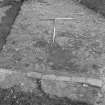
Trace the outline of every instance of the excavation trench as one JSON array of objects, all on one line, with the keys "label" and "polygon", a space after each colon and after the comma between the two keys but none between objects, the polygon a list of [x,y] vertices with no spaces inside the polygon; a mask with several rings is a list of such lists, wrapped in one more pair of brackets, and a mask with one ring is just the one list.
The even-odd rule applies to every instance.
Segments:
[{"label": "excavation trench", "polygon": [[[81,7],[78,6],[71,1],[66,3],[65,1],[60,2],[53,0],[51,2],[36,0],[31,2],[29,1],[27,2],[21,7],[22,3],[21,0],[17,2],[10,0],[12,2],[6,2],[6,1],[2,4],[0,4],[1,7],[6,7],[10,4],[10,8],[4,13],[7,15],[0,19],[2,20],[0,26],[3,28],[0,28],[0,49],[3,49],[0,54],[0,87],[11,90],[10,88],[16,86],[14,85],[19,85],[23,91],[27,92],[30,91],[36,94],[40,91],[43,96],[38,95],[38,97],[35,97],[36,101],[41,98],[42,102],[45,102],[45,105],[47,105],[46,101],[50,102],[54,101],[49,101],[50,97],[64,98],[65,97],[74,101],[81,101],[80,105],[85,105],[86,102],[90,105],[94,105],[101,102],[101,98],[105,97],[104,96],[105,88],[105,81],[104,70],[99,70],[100,65],[104,66],[104,53],[103,55],[104,50],[101,43],[104,38],[103,31],[105,26],[104,24],[104,20],[101,16],[99,17],[90,13],[90,14]],[[53,28],[52,19],[57,19],[56,29],[53,31],[56,31],[56,35],[52,33]],[[21,12],[15,23],[14,22],[18,14],[20,9],[21,9]],[[62,20],[66,17],[70,17],[71,20]],[[52,44],[52,36],[50,35],[54,35],[54,39]],[[5,40],[8,40],[4,48]],[[14,23],[13,30],[10,29]],[[63,12],[64,8],[67,13]],[[12,35],[9,36],[10,30]],[[72,105],[76,105],[79,103],[75,103]],[[44,16],[45,12],[47,14]]]}]

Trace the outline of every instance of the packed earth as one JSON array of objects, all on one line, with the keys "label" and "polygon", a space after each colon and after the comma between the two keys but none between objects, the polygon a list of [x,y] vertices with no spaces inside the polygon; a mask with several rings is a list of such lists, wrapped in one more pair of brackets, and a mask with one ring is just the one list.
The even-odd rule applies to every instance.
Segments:
[{"label": "packed earth", "polygon": [[[98,3],[97,2],[93,9],[88,6],[82,5],[86,3],[80,0],[0,0],[0,105],[104,105],[105,103],[105,41],[105,20],[104,15],[103,6],[97,7]],[[91,2],[88,0],[84,0],[89,4]],[[94,2],[91,3],[94,4]]]}]

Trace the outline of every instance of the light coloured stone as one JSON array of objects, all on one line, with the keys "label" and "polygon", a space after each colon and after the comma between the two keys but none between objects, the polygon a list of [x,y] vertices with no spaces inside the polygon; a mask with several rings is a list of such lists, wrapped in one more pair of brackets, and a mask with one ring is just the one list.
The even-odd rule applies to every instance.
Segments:
[{"label": "light coloured stone", "polygon": [[56,80],[57,76],[56,78],[56,75],[52,74],[53,75],[43,75],[42,78],[44,80]]},{"label": "light coloured stone", "polygon": [[0,69],[0,73],[3,74],[11,74],[14,73],[10,70],[5,69],[1,68]]},{"label": "light coloured stone", "polygon": [[94,86],[102,87],[102,83],[103,85],[102,80],[90,78],[87,78],[86,81],[86,83]]},{"label": "light coloured stone", "polygon": [[61,81],[69,82],[72,81],[71,77],[59,76],[58,77],[57,75],[56,80]]},{"label": "light coloured stone", "polygon": [[31,73],[27,73],[27,75],[28,77],[37,78],[41,79],[42,78],[42,74],[37,72],[29,72]]},{"label": "light coloured stone", "polygon": [[84,77],[72,77],[72,82],[74,82],[85,83],[86,78]]}]

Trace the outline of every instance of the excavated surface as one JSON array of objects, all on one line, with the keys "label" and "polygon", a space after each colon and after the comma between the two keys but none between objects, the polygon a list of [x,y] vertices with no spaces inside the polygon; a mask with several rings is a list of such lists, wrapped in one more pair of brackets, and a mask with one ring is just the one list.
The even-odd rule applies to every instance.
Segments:
[{"label": "excavated surface", "polygon": [[[11,31],[11,34],[8,36],[6,44],[0,54],[0,68],[7,69],[18,73],[11,75],[7,76],[5,81],[1,82],[1,87],[5,88],[20,84],[23,88],[23,90],[33,90],[33,86],[36,89],[38,85],[34,80],[36,81],[36,77],[28,77],[23,75],[24,73],[37,72],[48,75],[53,74],[57,76],[66,76],[70,77],[71,76],[87,78],[100,79],[103,81],[102,75],[104,70],[105,58],[105,34],[104,36],[105,30],[105,21],[102,17],[83,7],[76,4],[72,1],[67,0],[65,1],[54,0],[48,1],[33,0],[31,1],[26,1],[21,8],[21,11]],[[61,97],[67,97],[67,98],[84,102],[91,104],[103,104],[101,98],[105,97],[101,93],[101,86],[93,81],[93,84],[88,82],[88,85],[83,83],[78,82],[75,78],[68,82],[64,82],[62,78],[58,81],[41,78],[39,78],[41,83],[40,83],[43,91],[52,97],[54,96]],[[53,32],[53,22],[55,18],[72,18],[67,20],[61,19],[56,20],[55,25],[56,33],[55,42],[52,42]],[[58,105],[55,100],[54,105]],[[44,98],[41,97],[41,100],[44,100]],[[48,103],[53,102],[48,100]],[[76,103],[71,105],[78,105]],[[75,81],[75,83],[72,82]],[[44,104],[47,105],[47,103]]]},{"label": "excavated surface", "polygon": [[[93,15],[83,11],[83,9],[78,6],[73,4],[73,2],[63,1],[59,3],[53,3],[48,2],[49,4],[45,3],[35,2],[33,0],[33,4],[30,3],[30,4],[26,2],[23,6],[19,16],[18,17],[10,35],[7,40],[7,44],[4,49],[2,53],[6,53],[6,57],[3,57],[3,63],[1,60],[1,67],[6,68],[12,68],[27,71],[37,71],[41,70],[41,72],[47,70],[51,69],[54,70],[66,70],[67,72],[74,73],[87,74],[96,75],[100,73],[99,68],[101,68],[104,64],[104,49],[105,51],[104,44],[104,26],[105,26],[102,18],[97,16],[97,17]],[[70,20],[57,20],[56,23],[56,33],[55,44],[50,41],[52,39],[53,31],[53,21],[51,20],[45,20],[43,19],[48,19],[57,18],[58,17],[71,17],[74,19]],[[4,63],[5,61],[6,59],[6,63]],[[67,12],[62,12],[65,11]]]}]

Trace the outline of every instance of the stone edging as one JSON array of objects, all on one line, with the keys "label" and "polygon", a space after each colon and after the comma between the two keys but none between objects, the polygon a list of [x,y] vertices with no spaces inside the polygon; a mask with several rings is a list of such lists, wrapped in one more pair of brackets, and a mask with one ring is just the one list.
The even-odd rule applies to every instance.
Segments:
[{"label": "stone edging", "polygon": [[75,82],[80,83],[87,84],[98,87],[102,88],[103,87],[103,83],[101,79],[88,78],[84,77],[79,77],[73,76],[67,77],[69,76],[58,76],[54,74],[43,75],[43,74],[36,72],[30,72],[32,73],[27,73],[27,76],[30,77],[41,79],[46,80],[54,80],[58,81],[71,82]]},{"label": "stone edging", "polygon": [[[82,77],[78,76],[62,76],[58,75],[60,76],[53,74],[46,74],[35,72],[30,72],[28,73],[22,73],[24,74],[28,77],[32,77],[33,78],[43,80],[50,80],[59,81],[68,82],[81,83],[94,86],[101,88],[103,88],[103,80],[99,79],[91,78],[87,77],[89,78],[85,77],[81,76]],[[6,75],[10,75],[14,73],[18,73],[19,72],[4,69],[1,68],[0,71],[0,81],[6,80],[5,79]]]}]

